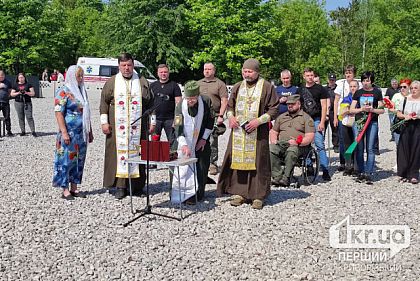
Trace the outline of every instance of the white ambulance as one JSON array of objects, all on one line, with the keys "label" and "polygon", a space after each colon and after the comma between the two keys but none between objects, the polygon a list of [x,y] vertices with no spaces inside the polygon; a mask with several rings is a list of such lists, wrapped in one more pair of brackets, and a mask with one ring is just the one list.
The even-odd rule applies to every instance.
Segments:
[{"label": "white ambulance", "polygon": [[[77,65],[81,66],[84,70],[84,77],[85,85],[87,89],[94,89],[101,90],[106,81],[112,76],[119,72],[118,65],[118,60],[115,58],[102,58],[84,57],[80,57],[77,62]],[[156,79],[153,75],[143,64],[136,60],[134,60],[134,67],[135,71],[145,77],[150,83],[156,81]]]}]

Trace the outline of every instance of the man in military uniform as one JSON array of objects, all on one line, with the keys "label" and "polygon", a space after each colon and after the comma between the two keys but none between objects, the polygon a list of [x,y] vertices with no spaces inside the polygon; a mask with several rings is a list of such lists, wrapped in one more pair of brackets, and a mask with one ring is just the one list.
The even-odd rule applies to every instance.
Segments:
[{"label": "man in military uniform", "polygon": [[[205,188],[210,162],[210,158],[211,152],[209,138],[213,130],[214,122],[214,116],[211,109],[211,100],[206,96],[200,96],[199,86],[196,81],[188,81],[184,87],[184,97],[182,101],[178,103],[175,109],[174,129],[176,138],[173,149],[178,149],[178,158],[199,158],[196,165],[198,188],[197,198],[200,202],[204,198]],[[194,168],[187,166],[181,166],[179,175],[181,182],[186,184],[182,189],[181,201],[187,200],[187,204],[195,204],[194,191]],[[179,191],[176,185],[172,188],[172,203],[179,199]],[[178,174],[174,173],[174,182],[178,182]]]},{"label": "man in military uniform", "polygon": [[[310,116],[301,109],[300,95],[290,95],[287,99],[288,112],[281,114],[276,120],[271,133],[270,134],[270,155],[272,174],[273,180],[271,184],[283,186],[288,186],[290,183],[290,178],[295,165],[297,163],[299,156],[305,153],[314,139],[315,133],[314,121]],[[284,167],[283,169],[282,163],[284,163]]]}]

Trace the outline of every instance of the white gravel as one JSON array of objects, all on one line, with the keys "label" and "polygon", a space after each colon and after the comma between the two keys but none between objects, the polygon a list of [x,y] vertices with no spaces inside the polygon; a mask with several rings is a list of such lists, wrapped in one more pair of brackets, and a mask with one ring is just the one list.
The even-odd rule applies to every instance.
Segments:
[{"label": "white gravel", "polygon": [[[95,142],[89,146],[82,189],[89,193],[87,198],[68,202],[60,199],[60,190],[51,186],[56,127],[53,109],[52,92],[44,92],[45,98],[33,99],[35,124],[40,137],[24,136],[7,137],[0,139],[0,280],[418,280],[420,275],[419,226],[419,213],[420,191],[419,186],[398,183],[392,168],[395,164],[395,144],[389,142],[388,120],[386,115],[380,118],[381,155],[377,159],[377,181],[371,186],[355,183],[353,179],[336,172],[331,182],[293,189],[273,188],[263,210],[253,210],[248,204],[231,208],[227,197],[215,198],[215,185],[207,186],[206,200],[199,204],[199,213],[191,215],[182,222],[154,216],[143,217],[125,228],[121,225],[131,219],[129,199],[115,200],[102,186],[104,142],[99,123],[99,93],[90,91]],[[329,228],[351,214],[352,224],[407,225],[411,228],[410,246],[402,250],[389,260],[378,263],[366,261],[339,261],[339,253],[348,250],[331,248],[329,244]],[[179,215],[177,208],[168,203],[167,171],[161,170],[151,172],[151,201],[155,206],[154,211],[171,215]],[[20,132],[14,106],[12,101],[12,129],[15,134]],[[137,209],[145,206],[146,198],[133,198]],[[337,164],[337,154],[331,152],[331,170],[335,171]],[[228,134],[224,134],[220,147],[225,148]],[[219,162],[223,159],[224,149],[220,150]]]}]

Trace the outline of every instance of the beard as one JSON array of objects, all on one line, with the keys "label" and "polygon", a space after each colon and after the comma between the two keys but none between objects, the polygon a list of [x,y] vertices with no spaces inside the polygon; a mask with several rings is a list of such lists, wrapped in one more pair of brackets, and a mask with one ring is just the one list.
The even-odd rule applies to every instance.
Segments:
[{"label": "beard", "polygon": [[300,110],[298,107],[297,109],[291,108],[293,109],[288,109],[288,111],[290,114],[294,114],[298,112]]},{"label": "beard", "polygon": [[255,84],[258,80],[258,76],[257,78],[249,77],[244,77],[244,80],[249,84]]}]

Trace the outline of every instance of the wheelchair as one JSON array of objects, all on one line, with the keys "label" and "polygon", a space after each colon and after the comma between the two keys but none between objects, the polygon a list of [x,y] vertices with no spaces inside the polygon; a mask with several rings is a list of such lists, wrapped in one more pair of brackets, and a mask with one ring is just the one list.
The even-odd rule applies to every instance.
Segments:
[{"label": "wheelchair", "polygon": [[290,178],[290,182],[289,187],[292,188],[300,188],[301,184],[297,176],[295,175],[296,169],[301,170],[300,174],[303,179],[304,185],[312,185],[316,180],[318,176],[319,172],[319,157],[315,147],[311,145],[306,153],[300,156],[293,170]]}]

